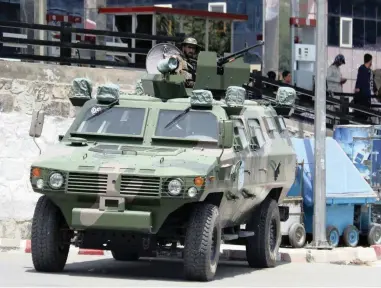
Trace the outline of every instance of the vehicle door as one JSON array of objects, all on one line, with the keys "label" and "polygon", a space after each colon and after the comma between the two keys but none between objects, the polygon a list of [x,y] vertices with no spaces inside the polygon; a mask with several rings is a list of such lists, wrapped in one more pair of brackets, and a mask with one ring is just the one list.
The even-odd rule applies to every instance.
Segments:
[{"label": "vehicle door", "polygon": [[235,159],[234,164],[231,171],[231,177],[233,185],[233,191],[235,198],[235,206],[233,210],[230,218],[234,221],[240,217],[241,211],[240,207],[244,204],[245,198],[244,191],[250,190],[251,181],[250,176],[250,168],[252,164],[252,155],[250,150],[250,146],[248,134],[245,127],[243,120],[240,118],[233,119],[234,123],[234,142],[233,146],[235,154]]},{"label": "vehicle door", "polygon": [[[277,117],[270,116],[263,117],[264,118],[267,131],[271,140],[271,145],[269,145],[268,161],[267,168],[267,176],[266,183],[269,188],[274,187],[279,187],[280,183],[285,180],[285,171],[286,167],[294,163],[288,163],[291,156],[292,149],[284,140],[282,135],[281,135],[286,128],[284,122],[279,122]],[[279,123],[283,123],[283,126],[281,128]]]},{"label": "vehicle door", "polygon": [[251,176],[253,188],[253,193],[258,196],[260,195],[266,186],[267,182],[267,175],[268,157],[266,149],[267,140],[265,136],[264,130],[259,119],[257,118],[248,118],[247,123],[249,128],[250,136],[250,147],[253,158],[251,170]]}]

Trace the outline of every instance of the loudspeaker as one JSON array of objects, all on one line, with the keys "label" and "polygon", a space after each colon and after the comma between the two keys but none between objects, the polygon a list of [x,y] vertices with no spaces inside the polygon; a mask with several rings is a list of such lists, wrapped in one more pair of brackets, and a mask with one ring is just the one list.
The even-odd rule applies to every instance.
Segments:
[{"label": "loudspeaker", "polygon": [[146,60],[146,70],[148,74],[162,74],[157,70],[157,65],[159,61],[173,55],[180,55],[181,51],[175,46],[169,43],[160,43],[151,48],[147,55]]}]

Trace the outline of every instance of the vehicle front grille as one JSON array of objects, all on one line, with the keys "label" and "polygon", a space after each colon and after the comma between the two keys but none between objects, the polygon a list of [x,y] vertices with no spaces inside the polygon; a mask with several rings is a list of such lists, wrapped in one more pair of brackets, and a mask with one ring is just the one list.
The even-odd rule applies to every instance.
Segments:
[{"label": "vehicle front grille", "polygon": [[89,173],[78,173],[70,172],[68,178],[67,192],[72,193],[106,193],[107,187],[107,174]]},{"label": "vehicle front grille", "polygon": [[160,177],[148,177],[144,176],[126,175],[122,175],[121,180],[120,192],[122,195],[141,196],[147,196],[156,197],[160,196],[160,190],[161,184]]}]

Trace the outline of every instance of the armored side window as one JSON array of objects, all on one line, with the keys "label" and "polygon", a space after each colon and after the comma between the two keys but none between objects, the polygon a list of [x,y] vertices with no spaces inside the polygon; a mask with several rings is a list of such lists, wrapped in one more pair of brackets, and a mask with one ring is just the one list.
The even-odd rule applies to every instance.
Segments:
[{"label": "armored side window", "polygon": [[249,118],[248,123],[250,129],[250,133],[255,145],[260,148],[265,144],[266,140],[265,140],[263,132],[258,119],[250,119]]},{"label": "armored side window", "polygon": [[272,132],[277,129],[276,128],[274,121],[274,118],[272,117],[263,117],[264,119],[265,125],[268,132]]},{"label": "armored side window", "polygon": [[282,132],[287,129],[284,118],[282,116],[278,116],[274,119],[276,119],[276,121],[279,131]]},{"label": "armored side window", "polygon": [[249,144],[245,129],[245,127],[241,119],[236,119],[234,122],[234,146],[236,150],[240,150],[245,149],[247,148]]}]

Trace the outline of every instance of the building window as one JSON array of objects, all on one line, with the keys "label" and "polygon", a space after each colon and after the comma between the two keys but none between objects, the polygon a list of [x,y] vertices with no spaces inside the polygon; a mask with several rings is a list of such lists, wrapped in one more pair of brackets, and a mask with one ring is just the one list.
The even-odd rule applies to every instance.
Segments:
[{"label": "building window", "polygon": [[332,0],[328,1],[328,14],[333,15],[340,15],[340,0]]},{"label": "building window", "polygon": [[364,46],[365,35],[364,26],[364,20],[360,19],[352,19],[352,26],[353,30],[352,37],[352,44],[354,44],[350,47],[359,48],[363,48]]},{"label": "building window", "polygon": [[377,22],[373,20],[365,20],[365,46],[376,45],[377,43]]},{"label": "building window", "polygon": [[[365,1],[364,5],[365,9],[365,18],[370,19],[377,19],[377,14],[380,14],[381,11],[379,8],[381,3],[372,3],[372,1]],[[378,15],[379,18],[381,15]],[[379,10],[380,12],[378,12]]]},{"label": "building window", "polygon": [[353,27],[353,21],[351,18],[341,17],[340,20],[340,47],[351,48],[352,46],[353,37],[352,33]]},{"label": "building window", "polygon": [[378,40],[381,36],[380,30],[381,26],[381,0],[328,0],[328,19],[327,19],[329,30],[328,28],[327,42],[329,46],[352,48],[375,48],[374,46],[380,44],[381,40]]},{"label": "building window", "polygon": [[227,7],[226,2],[211,2],[213,3],[208,3],[208,11],[211,12],[226,13],[227,11]]},{"label": "building window", "polygon": [[[353,3],[352,5],[353,0],[341,0],[340,3],[340,16],[348,17],[352,17],[353,15]],[[329,0],[328,2],[330,2]]]},{"label": "building window", "polygon": [[377,46],[381,46],[381,22],[377,22],[377,26],[376,41]]},{"label": "building window", "polygon": [[355,1],[357,2],[353,3],[353,17],[356,18],[364,18],[365,16],[365,7],[363,2],[361,1]]},{"label": "building window", "polygon": [[334,16],[328,16],[328,26],[329,28],[327,32],[328,39],[327,40],[328,46],[336,46],[334,47],[340,46],[340,17]]}]

